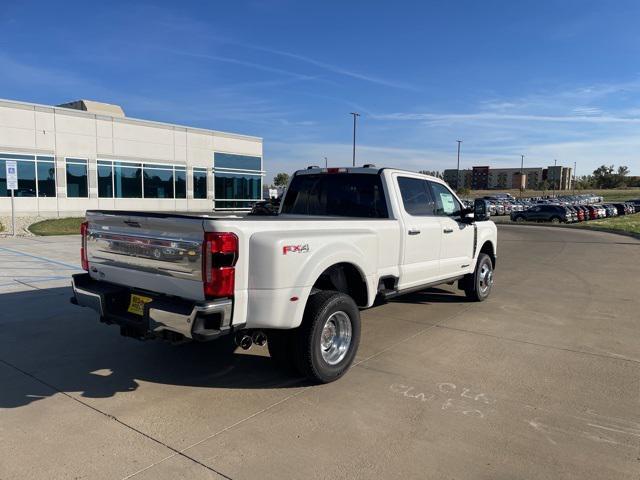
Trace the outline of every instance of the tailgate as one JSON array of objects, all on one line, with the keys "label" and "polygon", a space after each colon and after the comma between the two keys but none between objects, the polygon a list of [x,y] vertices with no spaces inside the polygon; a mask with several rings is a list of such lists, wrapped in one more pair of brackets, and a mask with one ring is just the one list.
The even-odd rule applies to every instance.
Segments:
[{"label": "tailgate", "polygon": [[89,223],[87,239],[87,250],[90,276],[95,279],[164,294],[174,295],[195,300],[204,300],[202,280],[202,260],[203,222],[202,218],[167,214],[148,214],[141,212],[124,213],[120,212],[89,211],[86,218]]}]

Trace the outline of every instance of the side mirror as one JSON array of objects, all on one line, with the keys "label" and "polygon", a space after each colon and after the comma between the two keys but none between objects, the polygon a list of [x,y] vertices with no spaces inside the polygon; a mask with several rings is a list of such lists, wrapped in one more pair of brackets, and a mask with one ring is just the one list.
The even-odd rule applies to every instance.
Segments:
[{"label": "side mirror", "polygon": [[460,218],[459,221],[466,224],[471,224],[475,221],[474,216],[471,215],[475,213],[473,208],[464,208],[460,210],[458,214]]},{"label": "side mirror", "polygon": [[476,221],[485,221],[490,219],[490,214],[488,201],[483,199],[476,199],[474,202],[474,209],[473,207],[474,219]]}]

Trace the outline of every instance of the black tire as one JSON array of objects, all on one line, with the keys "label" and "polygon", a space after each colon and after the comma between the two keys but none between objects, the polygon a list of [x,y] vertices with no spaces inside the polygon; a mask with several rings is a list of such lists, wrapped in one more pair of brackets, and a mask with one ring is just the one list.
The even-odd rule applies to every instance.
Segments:
[{"label": "black tire", "polygon": [[296,372],[294,350],[294,339],[296,332],[295,330],[270,330],[267,334],[267,345],[270,356],[274,364],[279,368],[289,373]]},{"label": "black tire", "polygon": [[490,295],[493,283],[493,264],[489,255],[480,252],[474,273],[465,277],[465,294],[470,300],[480,302],[486,300]]},{"label": "black tire", "polygon": [[523,216],[516,216],[515,221],[519,223],[524,222],[525,220]]},{"label": "black tire", "polygon": [[[328,383],[337,380],[349,369],[356,355],[359,344],[361,327],[359,309],[351,297],[343,293],[332,291],[322,291],[309,297],[301,326],[295,332],[294,352],[296,366],[299,372],[315,383]],[[346,328],[335,328],[339,332],[350,328],[350,340],[344,348],[344,352],[336,357],[336,363],[332,363],[326,360],[323,351],[327,356],[331,354],[332,348],[324,350],[321,342],[325,325],[330,319],[334,323],[343,323]]]},{"label": "black tire", "polygon": [[561,219],[558,217],[552,217],[550,220],[552,224],[559,224],[561,223]]}]

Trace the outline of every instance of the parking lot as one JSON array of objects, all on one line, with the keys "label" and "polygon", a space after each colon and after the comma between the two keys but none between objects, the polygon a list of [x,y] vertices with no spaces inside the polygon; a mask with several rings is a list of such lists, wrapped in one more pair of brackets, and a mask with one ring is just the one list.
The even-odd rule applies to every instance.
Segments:
[{"label": "parking lot", "polygon": [[496,282],[491,298],[483,303],[469,303],[453,286],[412,294],[363,312],[362,342],[354,368],[339,382],[315,387],[273,369],[264,347],[223,357],[204,345],[141,342],[121,337],[117,329],[100,324],[92,311],[70,305],[69,275],[79,269],[79,236],[0,239],[0,479],[44,478],[170,479],[181,478],[408,478],[484,479],[637,478],[640,467],[640,332],[638,292],[640,273],[640,240],[604,233],[538,227],[500,226]]}]

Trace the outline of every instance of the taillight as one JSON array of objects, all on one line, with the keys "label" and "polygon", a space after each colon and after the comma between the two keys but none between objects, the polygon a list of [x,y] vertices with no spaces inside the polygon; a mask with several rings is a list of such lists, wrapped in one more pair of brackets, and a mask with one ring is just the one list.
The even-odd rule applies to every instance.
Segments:
[{"label": "taillight", "polygon": [[83,270],[89,271],[89,268],[87,252],[87,244],[88,226],[88,222],[84,221],[80,226],[81,242],[81,265]]},{"label": "taillight", "polygon": [[235,266],[238,256],[238,238],[234,233],[226,232],[207,232],[205,235],[203,249],[203,279],[204,293],[206,297],[228,297],[233,295],[235,283]]}]

